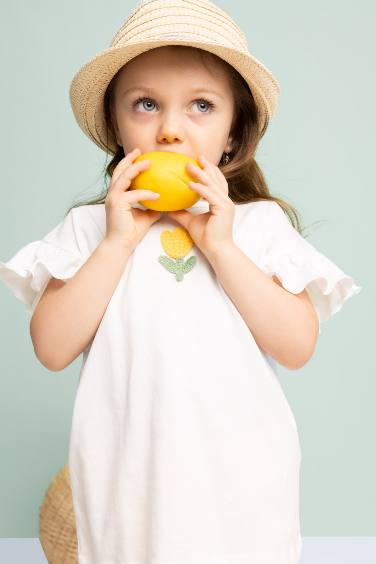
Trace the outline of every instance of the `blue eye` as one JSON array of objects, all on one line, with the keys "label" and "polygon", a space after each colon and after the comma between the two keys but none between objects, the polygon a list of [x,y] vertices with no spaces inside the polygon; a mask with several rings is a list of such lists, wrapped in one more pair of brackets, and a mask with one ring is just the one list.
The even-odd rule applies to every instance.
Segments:
[{"label": "blue eye", "polygon": [[[209,110],[208,112],[198,112],[201,113],[209,113],[215,108],[215,104],[209,100],[202,98],[201,99],[197,99],[193,102],[198,102],[206,104],[208,106]],[[133,108],[135,108],[142,102],[146,101],[150,103],[154,104],[154,100],[152,98],[146,97],[140,97],[136,99],[132,105]],[[143,107],[146,109],[144,105]],[[145,113],[149,113],[151,112],[147,112]],[[150,110],[150,105],[149,108]]]},{"label": "blue eye", "polygon": [[[215,104],[209,100],[205,99],[197,99],[199,100],[194,100],[196,101],[207,105],[210,110],[210,111],[214,109],[215,108]],[[210,113],[208,112],[203,112],[206,113]]]},{"label": "blue eye", "polygon": [[132,105],[133,108],[137,107],[139,103],[144,102],[142,101],[146,100],[150,102],[151,100],[150,98],[144,97],[140,97],[135,100],[135,101]]}]

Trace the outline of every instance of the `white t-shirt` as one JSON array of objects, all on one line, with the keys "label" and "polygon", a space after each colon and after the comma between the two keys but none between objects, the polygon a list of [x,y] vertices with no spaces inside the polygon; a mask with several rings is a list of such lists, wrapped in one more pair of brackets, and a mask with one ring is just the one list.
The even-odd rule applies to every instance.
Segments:
[{"label": "white t-shirt", "polygon": [[[73,414],[69,455],[69,467],[77,531],[79,564],[274,564],[298,564],[302,546],[299,517],[299,480],[301,451],[295,418],[276,375],[277,363],[260,349],[247,325],[220,283],[210,263],[195,245],[190,247],[173,219],[163,215],[152,226],[130,256],[92,342],[84,352]],[[362,290],[352,279],[297,232],[276,202],[261,201],[235,205],[233,239],[246,255],[271,277],[275,273],[289,292],[298,293],[307,288],[321,323],[339,310],[348,298]],[[73,208],[61,223],[40,240],[29,243],[6,263],[0,263],[0,277],[32,314],[51,276],[66,280],[74,275],[106,235],[106,216],[104,203]],[[188,210],[195,214],[209,211],[208,202],[200,200]]]}]

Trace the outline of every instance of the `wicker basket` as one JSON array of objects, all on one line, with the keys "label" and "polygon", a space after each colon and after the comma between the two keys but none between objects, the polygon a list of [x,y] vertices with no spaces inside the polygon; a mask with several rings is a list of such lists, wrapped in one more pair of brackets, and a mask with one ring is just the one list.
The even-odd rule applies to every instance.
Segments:
[{"label": "wicker basket", "polygon": [[78,564],[76,526],[71,493],[69,470],[68,464],[65,464],[52,481],[47,490],[42,504],[39,511],[39,539],[46,557],[49,564]]}]

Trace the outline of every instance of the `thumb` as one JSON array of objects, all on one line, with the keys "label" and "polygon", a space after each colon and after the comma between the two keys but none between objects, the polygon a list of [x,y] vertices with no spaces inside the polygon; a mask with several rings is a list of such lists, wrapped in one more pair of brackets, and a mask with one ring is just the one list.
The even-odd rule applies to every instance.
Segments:
[{"label": "thumb", "polygon": [[168,212],[168,215],[173,219],[179,223],[185,228],[187,229],[188,228],[188,224],[190,220],[192,214],[184,210],[179,210],[177,211],[172,211]]},{"label": "thumb", "polygon": [[161,217],[162,213],[163,212],[153,210],[149,210],[146,212],[150,220],[151,224],[155,222]]}]

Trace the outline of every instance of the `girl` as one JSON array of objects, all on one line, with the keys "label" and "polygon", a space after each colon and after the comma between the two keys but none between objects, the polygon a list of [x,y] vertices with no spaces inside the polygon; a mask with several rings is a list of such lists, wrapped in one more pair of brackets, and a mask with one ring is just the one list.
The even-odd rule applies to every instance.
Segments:
[{"label": "girl", "polygon": [[[69,464],[80,564],[297,564],[302,548],[299,518],[299,479],[301,452],[295,419],[276,375],[277,362],[292,370],[302,367],[314,353],[320,323],[338,311],[349,297],[361,291],[352,278],[309,243],[291,223],[292,211],[286,203],[271,196],[254,156],[275,109],[280,87],[269,71],[248,51],[245,35],[225,12],[208,0],[150,0],[139,4],[113,39],[111,47],[88,62],[73,78],[70,91],[72,107],[78,124],[89,138],[113,157],[106,170],[112,180],[104,197],[72,208],[62,222],[40,240],[29,243],[7,262],[1,264],[0,276],[32,313],[31,334],[37,357],[50,370],[62,370],[83,352],[83,360],[72,420]],[[128,190],[132,179],[151,164],[146,161],[134,162],[139,154],[155,150],[183,153],[199,160],[201,167],[189,166],[190,186],[202,198],[190,208],[169,214],[148,210],[138,202],[159,196],[149,190]],[[186,260],[195,257],[180,279],[166,261]]]}]

